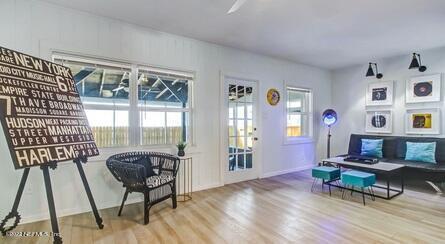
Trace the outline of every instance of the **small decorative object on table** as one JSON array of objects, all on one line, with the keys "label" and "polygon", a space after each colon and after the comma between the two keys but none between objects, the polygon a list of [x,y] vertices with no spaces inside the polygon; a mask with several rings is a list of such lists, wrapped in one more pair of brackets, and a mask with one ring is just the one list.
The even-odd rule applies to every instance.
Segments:
[{"label": "small decorative object on table", "polygon": [[185,142],[181,141],[182,142],[178,142],[176,146],[177,146],[178,150],[178,156],[182,157],[185,156],[185,152],[184,149],[186,148],[187,144]]}]

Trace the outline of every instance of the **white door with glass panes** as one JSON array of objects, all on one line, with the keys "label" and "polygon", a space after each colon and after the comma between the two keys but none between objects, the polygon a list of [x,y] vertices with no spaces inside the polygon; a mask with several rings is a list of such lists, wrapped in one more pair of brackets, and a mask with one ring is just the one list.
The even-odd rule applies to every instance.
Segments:
[{"label": "white door with glass panes", "polygon": [[255,146],[257,138],[256,120],[257,98],[257,91],[256,82],[237,79],[226,77],[225,82],[224,102],[226,105],[226,125],[225,152],[221,155],[225,155],[223,162],[225,170],[224,183],[231,183],[249,180],[258,178],[258,166],[255,161],[256,157],[255,152]]}]

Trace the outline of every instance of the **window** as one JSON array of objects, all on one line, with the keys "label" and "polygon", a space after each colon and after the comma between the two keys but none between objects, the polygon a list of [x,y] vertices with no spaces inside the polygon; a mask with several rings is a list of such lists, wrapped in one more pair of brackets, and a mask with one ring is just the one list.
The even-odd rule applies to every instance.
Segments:
[{"label": "window", "polygon": [[127,64],[105,62],[89,59],[54,56],[55,61],[70,68],[80,95],[98,147],[118,147],[134,145],[160,145],[175,144],[180,141],[191,142],[191,104],[190,100],[191,86],[194,76],[188,73]]},{"label": "window", "polygon": [[140,127],[140,136],[139,140],[141,145],[171,144],[175,144],[180,141],[186,141],[190,134],[190,113],[189,88],[192,77],[185,74],[166,73],[161,70],[153,70],[146,68],[140,68],[138,75],[138,104]]},{"label": "window", "polygon": [[286,129],[286,138],[311,137],[312,135],[312,94],[310,90],[291,87],[287,87],[286,91],[287,93],[286,114],[287,112]]}]

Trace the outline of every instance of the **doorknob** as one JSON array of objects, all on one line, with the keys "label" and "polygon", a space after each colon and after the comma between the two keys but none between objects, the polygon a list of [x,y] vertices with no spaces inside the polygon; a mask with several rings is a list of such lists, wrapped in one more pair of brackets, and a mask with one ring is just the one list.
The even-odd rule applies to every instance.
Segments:
[{"label": "doorknob", "polygon": [[254,141],[258,141],[258,138],[256,137],[253,138]]}]

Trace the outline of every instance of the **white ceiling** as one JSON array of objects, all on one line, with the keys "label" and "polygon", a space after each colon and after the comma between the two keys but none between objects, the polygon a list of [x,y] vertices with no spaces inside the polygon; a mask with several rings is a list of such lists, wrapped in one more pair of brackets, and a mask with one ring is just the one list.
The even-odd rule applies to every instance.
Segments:
[{"label": "white ceiling", "polygon": [[365,63],[380,58],[404,54],[408,55],[414,51],[436,47],[445,46],[445,0],[250,0],[238,11],[229,15],[225,14],[236,0],[45,0],[59,5],[113,18],[163,31],[223,45],[242,49],[329,69],[334,69],[356,64]]}]

